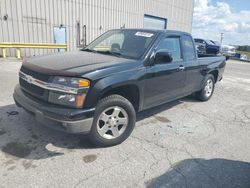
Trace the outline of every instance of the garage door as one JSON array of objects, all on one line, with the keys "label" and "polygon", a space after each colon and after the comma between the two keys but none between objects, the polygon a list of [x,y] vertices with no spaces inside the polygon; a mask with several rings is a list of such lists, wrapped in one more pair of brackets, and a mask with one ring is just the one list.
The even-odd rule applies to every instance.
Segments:
[{"label": "garage door", "polygon": [[144,15],[144,28],[151,29],[166,29],[167,27],[167,19],[165,18],[149,15]]}]

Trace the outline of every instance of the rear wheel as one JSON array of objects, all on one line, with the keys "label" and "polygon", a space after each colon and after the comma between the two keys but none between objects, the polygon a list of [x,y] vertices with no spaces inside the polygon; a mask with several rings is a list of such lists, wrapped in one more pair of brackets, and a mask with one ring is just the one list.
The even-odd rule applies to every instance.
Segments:
[{"label": "rear wheel", "polygon": [[91,141],[96,145],[105,147],[119,144],[129,137],[134,128],[136,119],[136,114],[133,105],[125,98],[119,95],[110,95],[110,96],[103,98],[97,105],[93,123],[91,131],[89,136]]},{"label": "rear wheel", "polygon": [[204,101],[205,101],[209,100],[212,96],[214,91],[215,83],[214,76],[210,74],[205,78],[205,79],[202,89],[200,91],[196,92],[196,96],[199,100]]}]

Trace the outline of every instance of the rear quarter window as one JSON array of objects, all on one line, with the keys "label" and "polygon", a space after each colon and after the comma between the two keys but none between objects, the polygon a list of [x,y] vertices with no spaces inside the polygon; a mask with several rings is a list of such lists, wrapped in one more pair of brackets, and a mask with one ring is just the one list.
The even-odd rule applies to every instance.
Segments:
[{"label": "rear quarter window", "polygon": [[192,36],[184,35],[182,38],[183,48],[183,52],[184,58],[185,56],[187,60],[192,60],[196,58],[196,55],[194,46],[193,41],[191,37]]}]

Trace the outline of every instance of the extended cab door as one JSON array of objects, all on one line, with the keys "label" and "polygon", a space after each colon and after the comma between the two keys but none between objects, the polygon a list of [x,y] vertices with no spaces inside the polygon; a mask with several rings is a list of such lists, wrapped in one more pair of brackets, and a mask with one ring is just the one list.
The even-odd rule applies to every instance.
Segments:
[{"label": "extended cab door", "polygon": [[162,103],[170,101],[182,96],[184,92],[183,89],[185,81],[184,62],[182,56],[181,49],[180,36],[166,36],[161,40],[157,46],[155,51],[166,51],[170,53],[173,59],[172,62],[153,63],[152,65],[147,67],[147,74],[145,82],[144,93],[144,108],[147,108],[158,105]]},{"label": "extended cab door", "polygon": [[183,34],[181,38],[182,45],[183,49],[183,57],[185,62],[184,66],[185,66],[186,77],[185,84],[185,89],[186,94],[189,94],[200,89],[201,84],[203,79],[203,77],[201,73],[201,67],[197,58],[195,46],[193,40],[191,36],[187,34]]}]

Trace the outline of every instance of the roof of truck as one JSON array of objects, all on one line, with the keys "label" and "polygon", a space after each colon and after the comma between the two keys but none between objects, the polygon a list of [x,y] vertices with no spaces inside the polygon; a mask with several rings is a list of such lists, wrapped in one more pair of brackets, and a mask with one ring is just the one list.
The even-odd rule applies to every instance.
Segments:
[{"label": "roof of truck", "polygon": [[147,32],[155,32],[162,33],[177,34],[181,35],[184,34],[191,35],[190,33],[182,31],[175,30],[161,29],[153,29],[137,28],[123,28],[121,29],[113,29],[116,30],[135,30]]}]

